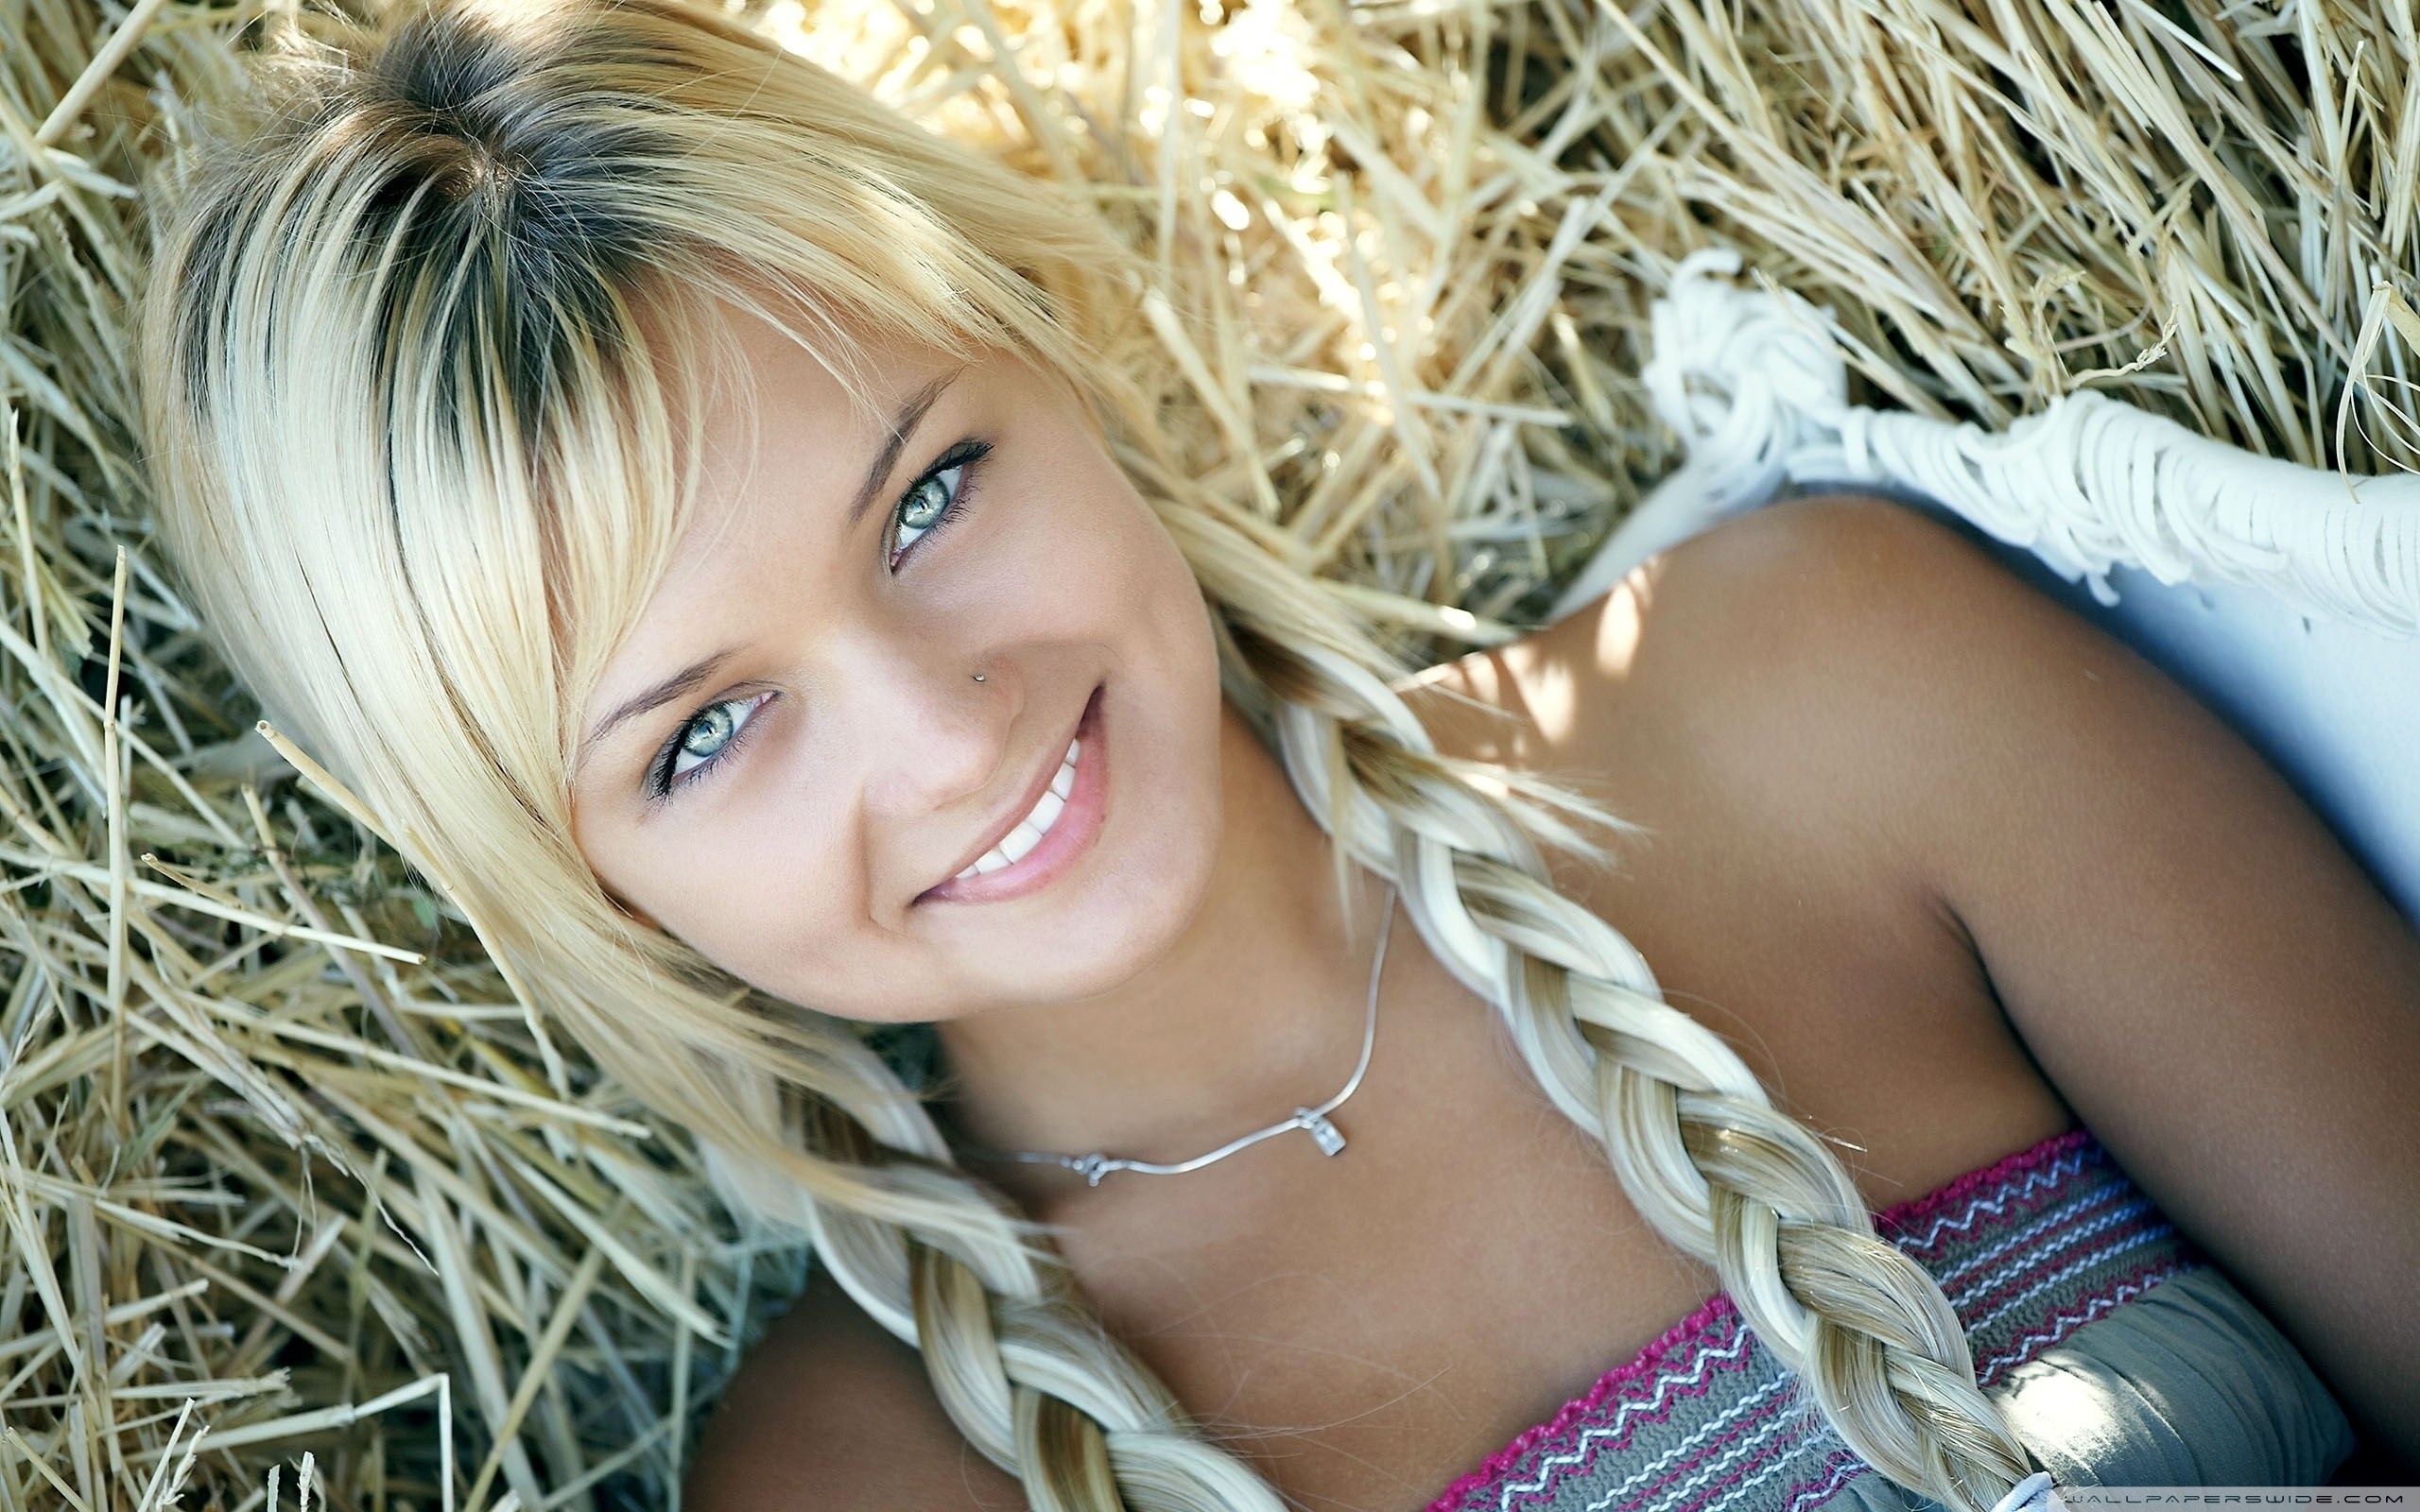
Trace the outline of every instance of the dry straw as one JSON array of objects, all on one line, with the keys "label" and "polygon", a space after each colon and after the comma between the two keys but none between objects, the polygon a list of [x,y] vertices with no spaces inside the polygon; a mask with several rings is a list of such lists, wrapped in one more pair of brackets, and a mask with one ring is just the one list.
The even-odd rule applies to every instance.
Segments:
[{"label": "dry straw", "polygon": [[[1350,582],[1424,654],[1508,633],[1674,456],[1637,387],[1647,305],[1679,255],[1716,241],[1841,316],[1874,399],[1996,424],[2087,384],[2267,454],[2367,471],[2411,463],[2420,93],[2410,7],[2318,0],[1773,0],[1702,7],[1595,0],[1121,4],[1114,0],[875,0],[809,9],[786,0],[757,9],[767,29],[916,114],[1088,191],[1163,269],[1147,318],[1178,359],[1193,401],[1170,415],[1215,483],[1256,509],[1279,547]],[[696,1404],[800,1277],[800,1257],[739,1231],[711,1199],[683,1137],[542,1040],[457,916],[260,738],[159,563],[146,523],[126,325],[146,238],[139,183],[185,133],[185,109],[231,84],[243,42],[296,7],[0,0],[0,1508],[259,1507],[297,1493],[365,1510],[671,1504]]]}]

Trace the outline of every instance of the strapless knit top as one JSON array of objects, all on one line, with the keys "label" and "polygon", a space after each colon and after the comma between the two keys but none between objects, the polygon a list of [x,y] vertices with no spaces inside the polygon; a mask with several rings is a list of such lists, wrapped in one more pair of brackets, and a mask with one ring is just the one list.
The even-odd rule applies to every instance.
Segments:
[{"label": "strapless knit top", "polygon": [[[1877,1229],[1940,1280],[1969,1337],[1980,1383],[2059,1485],[2320,1485],[2355,1447],[2345,1416],[2294,1347],[2214,1268],[2202,1262],[2088,1132],[2063,1135],[1878,1215]],[[1428,1512],[1903,1512],[1932,1504],[1889,1481],[1852,1452],[1724,1296],[1720,1296],[1446,1490]]]}]

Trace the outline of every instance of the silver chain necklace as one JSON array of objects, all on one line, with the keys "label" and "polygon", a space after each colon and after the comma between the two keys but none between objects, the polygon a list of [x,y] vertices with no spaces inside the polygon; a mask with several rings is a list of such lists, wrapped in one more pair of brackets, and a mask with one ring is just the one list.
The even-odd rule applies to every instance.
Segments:
[{"label": "silver chain necklace", "polygon": [[1390,886],[1370,971],[1362,1042],[1357,1066],[1340,1092],[1314,1108],[1297,1108],[1288,1118],[1242,1136],[1206,1153],[1180,1162],[1164,1164],[1094,1153],[1079,1156],[1035,1151],[1012,1152],[1010,1158],[1022,1163],[1056,1164],[1083,1177],[1088,1186],[1097,1187],[1105,1176],[1117,1170],[1150,1175],[1177,1175],[1198,1170],[1288,1130],[1300,1129],[1309,1134],[1323,1155],[1333,1157],[1345,1149],[1346,1138],[1327,1117],[1354,1094],[1366,1074],[1374,1046],[1380,982],[1394,909],[1394,890]]}]

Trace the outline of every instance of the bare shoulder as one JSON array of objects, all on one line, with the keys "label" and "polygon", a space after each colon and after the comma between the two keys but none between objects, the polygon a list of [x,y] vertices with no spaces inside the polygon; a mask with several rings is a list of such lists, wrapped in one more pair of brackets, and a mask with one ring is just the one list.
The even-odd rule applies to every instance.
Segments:
[{"label": "bare shoulder", "polygon": [[1453,743],[1512,765],[1547,768],[1601,765],[1608,753],[1719,763],[1728,782],[1800,809],[1855,800],[1841,780],[1858,772],[1887,780],[1875,759],[1905,749],[1894,738],[1927,700],[1976,689],[1976,678],[2025,667],[2044,638],[2058,639],[2070,616],[2012,576],[1981,548],[1924,513],[1884,500],[1847,496],[1788,501],[1739,516],[1656,555],[1597,602],[1516,644],[1439,667],[1425,680],[1463,696],[1460,713],[1436,702]]},{"label": "bare shoulder", "polygon": [[2159,680],[2127,650],[2012,575],[1984,549],[1928,514],[1880,499],[1841,496],[1788,501],[1733,519],[1652,557],[1595,603],[1517,643],[1433,669],[1417,706],[1447,749],[1566,781],[1624,816],[1687,829],[1689,847],[1751,842],[1769,849],[1793,840],[1822,856],[1823,881],[1843,888],[1893,891],[1920,909],[1937,874],[1941,806],[1911,801],[1924,791],[1945,799],[1974,769],[1968,756],[2010,740],[2039,739],[2046,705],[2082,696],[2115,669],[2135,685]]},{"label": "bare shoulder", "polygon": [[1911,787],[1948,783],[1961,743],[1986,742],[2015,709],[1995,711],[1976,687],[2041,660],[2021,644],[2063,613],[1952,529],[1886,500],[1830,498],[1782,503],[1721,524],[1653,557],[1596,603],[1523,641],[1436,669],[1415,704],[1445,749],[1551,778],[1642,828],[1615,841],[1611,868],[1565,868],[1565,889],[1620,928],[1650,962],[1668,996],[1727,1039],[1789,1110],[1841,1142],[1876,1205],[1914,1195],[2068,1126],[2069,1115],[2003,1014],[1975,944],[1940,887],[1941,804],[1910,802]]},{"label": "bare shoulder", "polygon": [[[2420,1348],[2420,1302],[2400,1280],[2420,1265],[2420,937],[2289,783],[2231,729],[2132,649],[2005,571],[1987,550],[1920,512],[1881,501],[1832,499],[1780,504],[1722,525],[1652,558],[1597,605],[1523,642],[1434,674],[1441,743],[1610,789],[1615,812],[1645,807],[1675,841],[1616,902],[1662,936],[1641,951],[1720,982],[1772,1043],[1784,1095],[1821,1125],[1863,1123],[1905,1141],[1896,1168],[1911,1173],[1974,1125],[1976,1091],[2033,1081],[2086,1125],[2169,1217],[2272,1312],[2370,1426],[2407,1452],[2420,1452],[2408,1362]],[[1898,953],[1845,957],[1831,944],[1864,919],[1928,914],[1955,935],[1979,975],[1972,994],[1941,969],[1885,987]],[[1720,953],[1860,968],[1860,990],[1827,994],[1806,976],[1764,995]],[[1875,1091],[1817,1107],[1835,1078]],[[1859,915],[1858,899],[1895,895],[1914,904]],[[1975,1048],[1963,1081],[1953,1055],[1962,1033]],[[1801,1017],[1821,1033],[1789,1040]]]},{"label": "bare shoulder", "polygon": [[914,1351],[889,1336],[830,1281],[819,1278],[746,1358],[705,1425],[683,1503],[697,1512],[1021,1512],[1028,1504],[1016,1483],[976,1452],[943,1414]]}]

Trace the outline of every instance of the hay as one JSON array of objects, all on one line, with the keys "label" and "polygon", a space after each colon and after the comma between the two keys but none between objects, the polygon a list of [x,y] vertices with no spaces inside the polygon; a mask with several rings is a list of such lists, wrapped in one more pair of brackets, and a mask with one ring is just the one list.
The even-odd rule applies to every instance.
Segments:
[{"label": "hay", "polygon": [[[2365,470],[2409,465],[2420,109],[2408,8],[2168,0],[1769,0],[1735,10],[1556,0],[1144,6],[1092,0],[781,3],[757,11],[768,29],[913,112],[1086,192],[1162,266],[1166,296],[1147,315],[1188,386],[1169,419],[1207,477],[1302,559],[1343,579],[1422,656],[1511,633],[1675,456],[1637,387],[1648,303],[1679,256],[1716,240],[1841,316],[1874,399],[1995,425],[2087,384],[2269,455]],[[358,1509],[672,1504],[690,1422],[757,1322],[800,1284],[800,1255],[738,1228],[709,1196],[688,1143],[531,1026],[457,915],[251,732],[249,706],[209,655],[147,534],[126,325],[144,238],[136,186],[182,133],[181,105],[229,86],[237,43],[264,8],[0,0],[0,1507],[263,1506],[307,1450],[315,1495]]]}]

